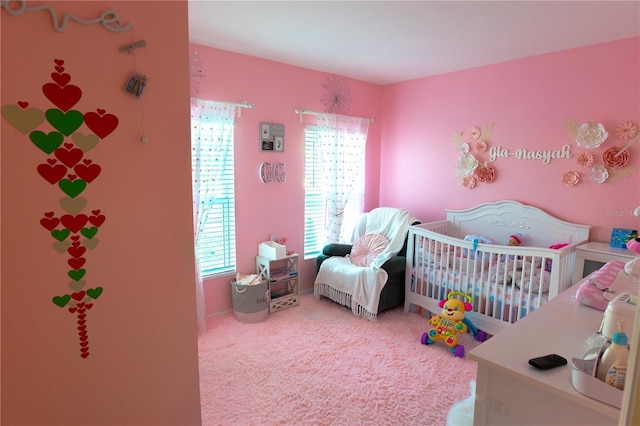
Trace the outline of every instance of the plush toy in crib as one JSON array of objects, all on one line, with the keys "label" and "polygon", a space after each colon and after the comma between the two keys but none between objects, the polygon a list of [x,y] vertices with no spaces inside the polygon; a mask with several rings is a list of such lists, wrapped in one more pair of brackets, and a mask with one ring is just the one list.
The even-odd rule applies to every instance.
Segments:
[{"label": "plush toy in crib", "polygon": [[[472,329],[477,340],[483,341],[486,336],[486,334],[476,329],[465,316],[465,312],[472,310],[471,297],[467,293],[453,291],[449,293],[447,299],[439,301],[439,305],[442,309],[439,315],[432,315],[428,323],[433,327],[421,336],[421,343],[427,345],[432,344],[440,340],[444,340],[446,345],[450,348],[451,352],[457,357],[464,357],[464,346],[459,344],[458,334],[463,334]],[[455,298],[457,296],[463,296],[468,302]]]},{"label": "plush toy in crib", "polygon": [[519,246],[522,244],[522,240],[523,238],[522,234],[516,233],[511,235],[510,234],[508,245],[513,246]]}]

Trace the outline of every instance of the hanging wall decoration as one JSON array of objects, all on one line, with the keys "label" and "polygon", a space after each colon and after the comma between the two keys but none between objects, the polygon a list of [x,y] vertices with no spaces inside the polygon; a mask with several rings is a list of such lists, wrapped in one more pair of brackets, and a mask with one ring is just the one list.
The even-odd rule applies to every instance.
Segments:
[{"label": "hanging wall decoration", "polygon": [[[625,121],[618,124],[611,136],[603,123],[595,122],[586,122],[581,124],[576,120],[565,120],[565,125],[568,132],[574,139],[577,147],[586,150],[577,156],[577,165],[586,169],[590,180],[595,183],[600,184],[607,182],[613,184],[632,175],[639,167],[630,163],[633,152],[637,152],[640,139],[637,124],[631,121]],[[576,179],[569,179],[566,172],[563,176],[563,182],[569,186],[577,183]],[[573,173],[579,176],[578,172],[573,171],[568,173]]]},{"label": "hanging wall decoration", "polygon": [[321,100],[321,101],[325,106],[325,112],[340,114],[345,114],[349,112],[351,100],[350,88],[344,80],[336,77],[331,77],[322,85],[325,91]]},{"label": "hanging wall decoration", "polygon": [[494,166],[490,165],[484,157],[485,156],[489,145],[489,141],[494,124],[493,123],[485,125],[481,128],[477,127],[472,127],[469,132],[469,136],[465,139],[463,132],[455,130],[453,136],[455,149],[459,154],[457,164],[455,170],[455,175],[459,183],[466,188],[471,189],[475,187],[478,182],[485,183],[490,183],[494,181],[496,177],[496,170]]},{"label": "hanging wall decoration", "polygon": [[67,290],[60,290],[50,296],[53,305],[75,316],[77,325],[80,356],[86,359],[90,353],[88,335],[87,315],[104,291],[103,286],[91,281],[86,256],[99,245],[98,233],[107,218],[100,209],[91,205],[85,195],[90,184],[100,176],[102,167],[86,155],[116,129],[119,123],[118,118],[100,107],[93,111],[83,112],[73,109],[83,95],[81,88],[71,83],[71,75],[65,71],[65,62],[61,59],[54,59],[54,72],[50,74],[52,81],[42,85],[42,92],[54,107],[42,110],[23,100],[2,106],[1,111],[3,118],[23,135],[27,135],[32,144],[46,155],[46,159],[36,167],[37,173],[50,185],[56,186],[63,196],[59,201],[60,213],[52,209],[44,212],[39,220],[39,225],[53,237],[52,248],[57,252],[66,256],[67,274],[59,280],[67,282]]}]

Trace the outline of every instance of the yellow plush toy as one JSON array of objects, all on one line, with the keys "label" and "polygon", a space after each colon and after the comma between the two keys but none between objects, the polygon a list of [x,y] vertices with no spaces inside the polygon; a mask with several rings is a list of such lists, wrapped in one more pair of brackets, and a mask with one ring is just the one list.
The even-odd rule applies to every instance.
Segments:
[{"label": "yellow plush toy", "polygon": [[[486,336],[486,334],[476,329],[468,319],[465,319],[465,312],[472,310],[471,297],[467,293],[453,291],[449,293],[448,297],[444,300],[440,300],[439,305],[442,309],[439,315],[432,315],[428,323],[433,327],[421,336],[421,344],[429,345],[434,343],[439,340],[444,340],[446,345],[450,348],[451,352],[457,357],[464,357],[464,346],[459,344],[458,334],[465,334],[470,328],[477,340],[483,341]],[[455,296],[462,296],[466,301],[460,300]]]}]

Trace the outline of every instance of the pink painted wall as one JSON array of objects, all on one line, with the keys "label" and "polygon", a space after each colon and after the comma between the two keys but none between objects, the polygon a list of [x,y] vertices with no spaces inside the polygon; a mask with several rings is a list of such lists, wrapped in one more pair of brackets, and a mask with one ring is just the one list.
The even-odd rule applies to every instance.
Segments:
[{"label": "pink painted wall", "polygon": [[[80,87],[83,95],[72,109],[85,113],[103,109],[119,118],[118,127],[82,156],[103,169],[80,196],[88,200],[83,215],[99,209],[106,219],[98,231],[99,245],[85,253],[86,286],[67,277],[69,256],[51,247],[55,240],[39,222],[46,212],[54,212],[57,218],[66,212],[60,203],[65,194],[38,174],[35,167],[57,157],[44,153],[4,119],[0,119],[1,131],[2,273],[2,424],[75,425],[108,424],[131,425],[200,425],[200,412],[195,307],[189,128],[188,27],[187,2],[91,2],[49,2],[59,15],[70,12],[83,19],[93,19],[109,8],[117,12],[122,24],[132,23],[135,32],[111,33],[99,25],[83,26],[70,21],[65,32],[57,33],[47,12],[27,13],[13,18],[1,10],[2,107],[28,101],[30,107],[45,110],[56,107],[43,95],[43,84],[52,82],[54,59],[64,59],[64,72],[72,77],[68,84]],[[102,286],[103,292],[97,299],[83,298],[94,305],[85,313],[90,356],[81,358],[78,316],[51,302],[54,297],[73,294],[82,299],[81,291]],[[149,44],[136,52],[137,69],[150,78],[140,102],[122,90],[134,66],[134,56],[119,52],[119,47],[144,38]],[[39,128],[48,132],[54,129],[45,121]],[[90,135],[86,123],[77,131]],[[147,145],[140,142],[142,131],[148,138]],[[71,136],[64,143],[75,143]]]},{"label": "pink painted wall", "polygon": [[[444,208],[465,208],[484,202],[502,199],[511,199],[536,206],[567,221],[592,225],[591,240],[608,241],[613,227],[639,229],[640,221],[630,214],[640,203],[640,142],[635,143],[630,164],[637,169],[632,175],[615,183],[596,184],[588,179],[588,170],[575,164],[577,155],[587,150],[577,147],[565,127],[565,120],[602,121],[611,135],[602,147],[593,151],[598,164],[605,148],[623,143],[612,134],[619,122],[630,120],[640,125],[640,37],[543,55],[390,85],[383,88],[382,143],[380,177],[380,203],[408,207],[423,221],[444,219]],[[471,127],[495,123],[489,146],[500,146],[512,151],[522,148],[538,150],[556,150],[571,143],[573,158],[552,160],[547,166],[540,160],[521,160],[514,157],[499,158],[491,164],[497,169],[497,179],[491,184],[480,183],[472,190],[459,185],[453,174],[459,154],[454,150],[453,130],[468,132]],[[579,171],[583,179],[578,185],[570,187],[562,184],[562,174],[571,170]]]},{"label": "pink painted wall", "polygon": [[[331,75],[256,58],[193,44],[189,50],[196,51],[204,77],[199,79],[198,97],[232,102],[247,101],[255,106],[254,110],[243,109],[235,122],[237,270],[242,273],[255,273],[255,259],[260,241],[267,241],[271,233],[287,237],[287,247],[298,253],[303,253],[304,196],[304,129],[307,124],[316,124],[315,116],[304,115],[301,122],[294,110],[304,108],[313,111],[323,111],[325,107],[321,101],[325,92],[323,86]],[[374,176],[366,182],[366,210],[378,206],[378,173],[380,160],[381,98],[382,87],[356,80],[344,80],[351,90],[350,114],[376,118],[370,126],[366,152],[368,176]],[[205,280],[207,311],[213,313],[232,309],[230,284],[233,274]],[[258,136],[259,122],[269,122],[285,124],[285,148],[283,153],[265,153],[259,151]],[[285,162],[286,182],[265,184],[259,180],[258,167],[264,161]],[[315,275],[315,259],[304,261],[300,258],[300,282],[303,290],[312,288]]]}]

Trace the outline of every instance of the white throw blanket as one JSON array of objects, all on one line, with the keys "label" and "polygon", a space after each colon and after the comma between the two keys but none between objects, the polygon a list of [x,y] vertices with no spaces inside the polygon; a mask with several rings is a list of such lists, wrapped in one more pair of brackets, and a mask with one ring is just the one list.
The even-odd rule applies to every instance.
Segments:
[{"label": "white throw blanket", "polygon": [[388,274],[381,267],[387,260],[396,255],[401,250],[407,235],[408,227],[416,220],[407,210],[385,207],[373,209],[370,213],[364,215],[354,231],[353,242],[362,236],[368,234],[381,234],[387,237],[390,242],[386,249],[379,254],[369,267],[364,267],[353,265],[348,256],[344,257],[335,256],[327,259],[322,263],[314,284],[314,293],[316,297],[325,296],[336,302],[351,308],[354,315],[373,320],[377,318],[378,306],[381,292],[388,279]]}]

